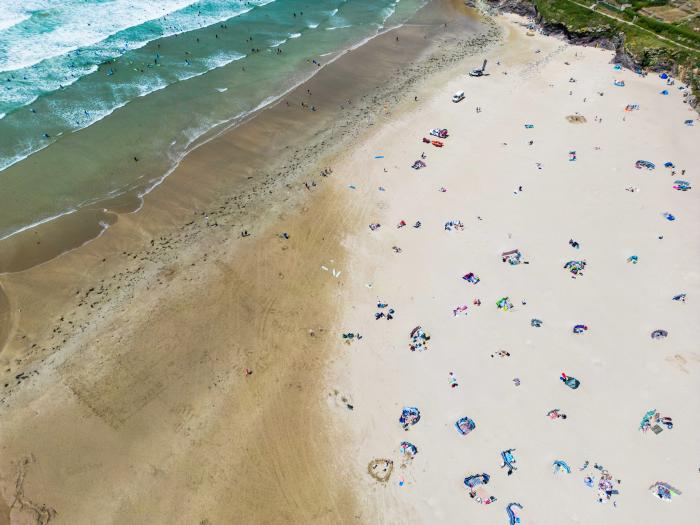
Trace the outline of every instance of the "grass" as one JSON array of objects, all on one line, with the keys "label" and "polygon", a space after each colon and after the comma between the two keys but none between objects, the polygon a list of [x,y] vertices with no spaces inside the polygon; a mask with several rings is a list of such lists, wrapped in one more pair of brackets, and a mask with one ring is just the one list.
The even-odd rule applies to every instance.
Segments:
[{"label": "grass", "polygon": [[[668,1],[660,0],[630,2],[634,6],[621,12],[610,6],[604,5],[600,7],[613,15],[635,23],[638,27],[614,20],[567,0],[532,0],[539,14],[545,23],[559,24],[565,27],[570,33],[582,35],[588,34],[611,38],[621,33],[625,34],[625,50],[644,68],[650,68],[662,64],[682,66],[688,72],[683,80],[689,82],[694,93],[700,96],[700,51],[691,51],[657,37],[659,35],[673,41],[700,50],[700,35],[687,25],[666,23],[639,14],[635,10],[654,5],[666,5]],[[575,0],[581,3],[589,3],[581,0]]]}]

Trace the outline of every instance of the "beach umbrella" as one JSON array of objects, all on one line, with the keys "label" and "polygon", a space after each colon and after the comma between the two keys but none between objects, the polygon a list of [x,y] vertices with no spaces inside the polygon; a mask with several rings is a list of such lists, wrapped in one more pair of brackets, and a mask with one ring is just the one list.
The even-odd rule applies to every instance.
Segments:
[{"label": "beach umbrella", "polygon": [[662,339],[667,337],[669,333],[665,330],[659,329],[656,330],[654,330],[651,334],[651,338],[654,339]]}]

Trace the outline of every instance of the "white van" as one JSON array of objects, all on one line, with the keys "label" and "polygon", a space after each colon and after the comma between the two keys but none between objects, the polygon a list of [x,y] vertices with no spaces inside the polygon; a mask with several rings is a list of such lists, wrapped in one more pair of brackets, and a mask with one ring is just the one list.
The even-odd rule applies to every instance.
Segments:
[{"label": "white van", "polygon": [[452,97],[452,102],[457,103],[463,100],[465,97],[464,91],[457,91]]}]

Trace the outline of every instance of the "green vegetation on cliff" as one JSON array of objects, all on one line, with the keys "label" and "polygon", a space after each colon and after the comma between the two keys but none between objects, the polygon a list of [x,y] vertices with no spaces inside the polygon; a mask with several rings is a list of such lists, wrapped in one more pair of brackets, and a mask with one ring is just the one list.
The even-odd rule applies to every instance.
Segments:
[{"label": "green vegetation on cliff", "polygon": [[[571,36],[586,37],[594,37],[613,40],[624,33],[624,50],[640,67],[655,69],[668,69],[676,67],[681,78],[690,84],[696,96],[700,93],[700,34],[689,27],[688,22],[698,19],[699,13],[687,13],[677,8],[668,0],[634,1],[620,5],[614,0],[599,2],[592,0],[532,0],[543,24],[553,26],[562,26]],[[667,11],[651,11],[657,9],[667,9]]]}]

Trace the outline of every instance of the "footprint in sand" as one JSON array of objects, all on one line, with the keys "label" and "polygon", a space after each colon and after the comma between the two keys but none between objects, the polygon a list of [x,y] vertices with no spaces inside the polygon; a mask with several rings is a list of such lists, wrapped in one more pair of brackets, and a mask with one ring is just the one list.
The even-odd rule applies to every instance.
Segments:
[{"label": "footprint in sand", "polygon": [[328,393],[327,400],[330,406],[352,410],[354,409],[354,405],[351,396],[343,393],[336,389],[334,389]]},{"label": "footprint in sand", "polygon": [[[674,354],[676,355],[666,357],[665,360],[668,362],[677,366],[679,370],[687,374],[691,371],[685,366],[688,365],[688,359],[680,354]],[[688,358],[692,361],[696,362],[700,362],[700,356],[693,354]]]}]

